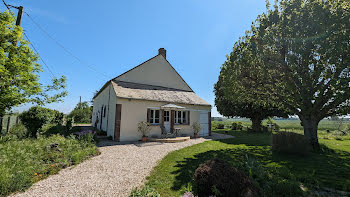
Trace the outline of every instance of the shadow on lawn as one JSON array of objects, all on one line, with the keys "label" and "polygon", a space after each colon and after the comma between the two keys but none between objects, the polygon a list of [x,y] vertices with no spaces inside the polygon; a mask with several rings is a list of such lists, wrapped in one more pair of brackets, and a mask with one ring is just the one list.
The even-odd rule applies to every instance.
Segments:
[{"label": "shadow on lawn", "polygon": [[241,139],[238,141],[234,139],[220,140],[220,141],[227,144],[243,144],[247,145],[245,148],[235,147],[217,150],[211,150],[197,154],[192,158],[186,158],[185,159],[176,163],[177,170],[171,173],[176,175],[175,180],[171,189],[178,190],[187,185],[188,183],[193,182],[193,176],[194,172],[199,165],[210,159],[219,158],[224,160],[230,163],[234,166],[239,166],[239,163],[246,161],[246,155],[253,156],[264,166],[267,171],[274,171],[281,175],[281,177],[285,176],[286,169],[288,169],[290,174],[294,176],[300,182],[307,186],[318,186],[331,188],[346,191],[350,191],[350,153],[342,151],[335,151],[326,147],[323,147],[323,151],[319,153],[311,153],[306,156],[291,155],[273,154],[269,145],[265,145],[267,141],[263,141],[257,145],[253,146],[252,141],[247,141],[242,143]]}]

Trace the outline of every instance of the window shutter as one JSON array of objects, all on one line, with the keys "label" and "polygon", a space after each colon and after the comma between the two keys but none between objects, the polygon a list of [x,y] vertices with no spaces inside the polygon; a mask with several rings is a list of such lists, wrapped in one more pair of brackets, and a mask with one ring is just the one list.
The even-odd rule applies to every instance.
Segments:
[{"label": "window shutter", "polygon": [[190,125],[190,111],[187,111],[187,125]]},{"label": "window shutter", "polygon": [[150,113],[151,113],[150,109],[147,109],[147,121],[149,124],[150,120]]}]

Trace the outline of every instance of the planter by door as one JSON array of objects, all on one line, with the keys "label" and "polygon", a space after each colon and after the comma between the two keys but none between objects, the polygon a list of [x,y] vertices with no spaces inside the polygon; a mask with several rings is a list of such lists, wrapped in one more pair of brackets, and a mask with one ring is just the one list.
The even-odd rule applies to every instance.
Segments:
[{"label": "planter by door", "polygon": [[115,121],[115,125],[114,140],[116,141],[120,141],[120,134],[121,118],[121,111],[122,105],[120,104],[116,104],[116,108]]}]

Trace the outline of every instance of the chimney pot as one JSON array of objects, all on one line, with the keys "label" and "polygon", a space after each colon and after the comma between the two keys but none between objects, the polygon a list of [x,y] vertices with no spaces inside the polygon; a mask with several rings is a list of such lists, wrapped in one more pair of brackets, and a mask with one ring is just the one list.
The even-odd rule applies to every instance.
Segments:
[{"label": "chimney pot", "polygon": [[158,51],[160,55],[162,55],[166,60],[166,50],[164,48],[160,48]]}]

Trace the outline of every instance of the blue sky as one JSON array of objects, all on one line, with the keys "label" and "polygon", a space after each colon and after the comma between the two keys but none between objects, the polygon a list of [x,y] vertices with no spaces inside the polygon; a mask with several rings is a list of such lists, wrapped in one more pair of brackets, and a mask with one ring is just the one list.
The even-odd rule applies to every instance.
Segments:
[{"label": "blue sky", "polygon": [[[83,64],[68,54],[46,35],[24,14],[22,22],[22,26],[41,56],[56,76],[65,75],[67,79],[67,87],[68,95],[63,103],[50,104],[46,106],[67,113],[72,110],[79,101],[79,96],[85,101],[91,100],[93,93],[101,88],[106,81],[126,71],[156,55],[158,48],[164,47],[167,51],[167,59],[198,95],[213,105],[212,116],[218,116],[214,103],[213,85],[217,80],[222,63],[226,60],[226,54],[230,53],[234,44],[249,28],[258,15],[266,11],[265,0],[247,0],[241,1],[235,0],[221,0],[217,1],[207,0],[188,0],[166,1],[162,0],[98,1],[81,0],[69,1],[65,0],[57,1],[37,0],[33,1],[7,0],[8,4],[17,6],[22,5],[25,11],[49,33],[56,40],[69,50],[73,54],[83,61]],[[47,69],[43,66],[44,71],[41,75],[41,82],[45,84],[50,81],[51,76]],[[24,105],[14,110],[21,111],[26,109],[31,105]],[[1,12],[5,9],[1,3]]]}]

